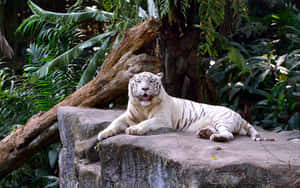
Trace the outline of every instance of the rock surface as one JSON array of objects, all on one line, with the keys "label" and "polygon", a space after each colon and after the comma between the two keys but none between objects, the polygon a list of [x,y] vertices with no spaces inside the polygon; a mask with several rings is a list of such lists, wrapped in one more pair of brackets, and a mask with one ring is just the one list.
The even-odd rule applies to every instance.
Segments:
[{"label": "rock surface", "polygon": [[60,187],[129,187],[152,187],[156,188],[177,187],[281,187],[300,187],[300,131],[283,132],[279,134],[260,130],[263,136],[269,138],[275,138],[275,142],[254,142],[249,137],[243,136],[236,137],[233,141],[226,143],[218,143],[198,138],[194,135],[163,130],[146,136],[118,135],[107,139],[101,142],[98,148],[99,152],[95,151],[96,136],[99,131],[106,127],[108,123],[122,113],[122,111],[110,110],[83,109],[71,107],[63,107],[59,109],[58,119],[60,134],[63,145],[60,155],[59,163],[60,167]]},{"label": "rock surface", "polygon": [[97,133],[102,130],[114,119],[120,115],[124,111],[118,110],[81,109],[74,107],[61,107],[58,111],[58,126],[61,140],[63,145],[59,155],[59,160],[60,188],[72,188],[83,187],[92,188],[100,184],[101,176],[101,169],[98,154],[94,148],[96,141]]}]

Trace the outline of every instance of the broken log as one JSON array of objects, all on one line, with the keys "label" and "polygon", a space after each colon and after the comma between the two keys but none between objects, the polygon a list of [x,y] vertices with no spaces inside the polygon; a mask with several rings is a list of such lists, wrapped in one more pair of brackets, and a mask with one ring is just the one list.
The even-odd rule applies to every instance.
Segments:
[{"label": "broken log", "polygon": [[[40,150],[50,144],[58,140],[58,131],[57,127],[50,128],[57,121],[57,111],[60,106],[67,106],[92,107],[101,104],[107,104],[112,100],[122,95],[127,95],[127,85],[130,78],[135,74],[142,71],[159,72],[160,68],[159,58],[145,54],[133,54],[138,50],[143,47],[144,44],[151,42],[154,38],[160,27],[160,23],[152,18],[126,31],[124,36],[115,49],[113,49],[106,59],[100,72],[94,79],[46,112],[35,115],[23,126],[19,128],[5,138],[0,143],[0,178],[22,165],[27,159]],[[51,132],[51,137],[49,138],[47,133]]]}]

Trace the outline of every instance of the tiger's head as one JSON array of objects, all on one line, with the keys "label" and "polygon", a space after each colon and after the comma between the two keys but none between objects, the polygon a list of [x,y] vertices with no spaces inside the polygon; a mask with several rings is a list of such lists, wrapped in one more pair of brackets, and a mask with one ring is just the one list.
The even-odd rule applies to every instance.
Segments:
[{"label": "tiger's head", "polygon": [[129,88],[128,86],[129,93],[129,97],[132,97],[139,101],[142,106],[146,106],[150,105],[154,98],[158,98],[157,97],[160,93],[162,89],[162,85],[161,80],[163,76],[163,73],[154,74],[149,72],[144,72],[137,74],[132,77],[129,82]]}]

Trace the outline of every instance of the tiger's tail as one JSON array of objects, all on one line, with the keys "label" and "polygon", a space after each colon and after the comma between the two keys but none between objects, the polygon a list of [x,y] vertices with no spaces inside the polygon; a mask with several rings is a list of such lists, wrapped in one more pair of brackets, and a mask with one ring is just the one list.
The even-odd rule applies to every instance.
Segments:
[{"label": "tiger's tail", "polygon": [[275,138],[268,138],[262,137],[252,125],[246,121],[244,121],[244,125],[243,127],[247,132],[247,133],[251,138],[254,141],[275,141]]}]

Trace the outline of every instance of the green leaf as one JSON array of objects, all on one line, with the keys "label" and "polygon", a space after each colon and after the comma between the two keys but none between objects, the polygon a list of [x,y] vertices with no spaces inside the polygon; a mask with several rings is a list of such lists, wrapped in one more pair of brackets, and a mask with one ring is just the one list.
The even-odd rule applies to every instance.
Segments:
[{"label": "green leaf", "polygon": [[[36,28],[38,28],[42,27],[43,22],[40,20],[39,16],[35,15],[33,15],[24,20],[20,26],[16,29],[16,33],[20,33],[23,38],[24,33],[29,32],[29,30],[35,30],[30,34],[33,34],[36,30]],[[37,24],[35,27],[34,24]]]},{"label": "green leaf", "polygon": [[256,94],[262,96],[266,96],[267,94],[266,95],[267,92],[263,90],[259,89],[252,89],[251,93],[254,94]]},{"label": "green leaf", "polygon": [[276,20],[279,20],[280,18],[278,15],[272,14],[272,18]]},{"label": "green leaf", "polygon": [[83,86],[92,79],[95,74],[95,73],[97,69],[97,63],[101,57],[104,53],[108,46],[108,42],[110,41],[110,37],[103,42],[103,43],[98,51],[94,54],[92,58],[89,62],[88,66],[81,77],[81,78],[77,86],[77,89],[81,88]]},{"label": "green leaf", "polygon": [[94,18],[97,21],[102,21],[111,20],[113,17],[113,13],[98,10],[98,9],[87,8],[82,11],[83,12],[62,13],[58,13],[44,10],[31,1],[28,1],[28,5],[34,14],[39,16],[44,20],[47,22],[54,24],[71,24],[79,22],[90,18]]},{"label": "green leaf", "polygon": [[266,69],[265,71],[258,75],[254,81],[253,88],[254,89],[258,88],[259,84],[264,81],[265,81],[266,76],[270,73],[270,69]]},{"label": "green leaf", "polygon": [[236,64],[241,71],[240,75],[241,74],[248,72],[251,72],[249,68],[247,66],[244,58],[241,54],[238,49],[232,47],[230,48],[229,49],[228,56],[231,61]]},{"label": "green leaf", "polygon": [[237,48],[243,53],[247,56],[251,56],[250,55],[244,46],[243,46],[239,43],[238,42],[230,41],[230,45],[232,45],[232,46]]},{"label": "green leaf", "polygon": [[296,68],[296,67],[300,65],[300,61],[296,62],[290,67],[290,70],[292,70]]},{"label": "green leaf", "polygon": [[50,61],[46,63],[37,71],[33,74],[41,78],[47,75],[49,71],[51,71],[60,67],[64,66],[68,64],[73,60],[79,56],[84,50],[84,49],[92,46],[99,42],[103,39],[110,36],[114,35],[115,33],[113,30],[112,32],[108,32],[94,37],[84,42],[77,45],[73,48],[69,50],[57,57]]}]

